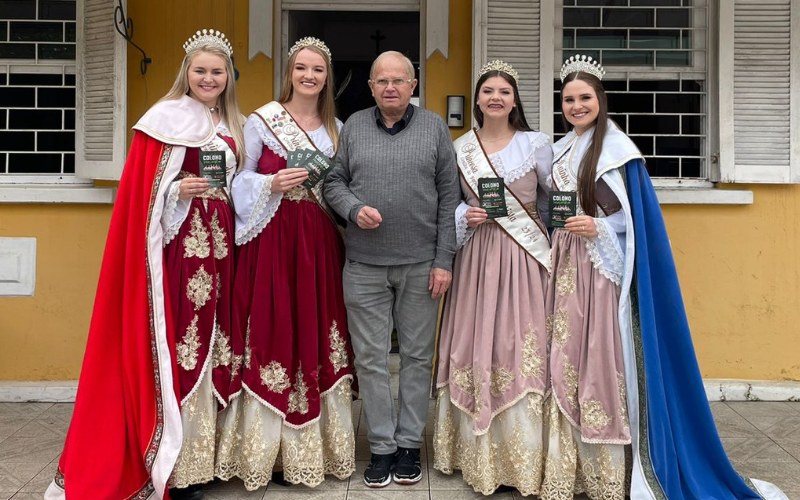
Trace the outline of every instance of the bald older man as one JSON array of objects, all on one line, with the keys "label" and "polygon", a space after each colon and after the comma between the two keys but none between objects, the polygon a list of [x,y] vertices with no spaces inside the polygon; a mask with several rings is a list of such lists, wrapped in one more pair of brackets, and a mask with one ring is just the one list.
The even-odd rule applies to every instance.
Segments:
[{"label": "bald older man", "polygon": [[[377,106],[357,112],[344,125],[333,170],[326,179],[325,198],[334,210],[349,221],[346,231],[346,262],[343,274],[344,297],[372,457],[363,477],[369,487],[384,487],[393,479],[398,484],[413,484],[421,479],[420,451],[429,400],[429,386],[439,299],[449,287],[456,245],[454,213],[461,197],[455,154],[447,127],[438,115],[410,104],[411,96],[417,83],[411,61],[398,52],[384,52],[373,62],[369,83]],[[389,383],[388,357],[393,326],[397,329],[401,360],[398,417]]]}]

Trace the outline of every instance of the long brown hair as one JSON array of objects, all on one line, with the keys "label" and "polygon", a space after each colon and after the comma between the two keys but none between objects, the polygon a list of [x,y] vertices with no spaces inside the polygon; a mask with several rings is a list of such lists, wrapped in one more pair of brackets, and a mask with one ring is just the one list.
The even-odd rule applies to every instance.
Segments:
[{"label": "long brown hair", "polygon": [[228,127],[236,145],[236,157],[239,170],[243,166],[245,157],[245,150],[242,117],[238,105],[235,87],[235,71],[231,59],[224,50],[215,45],[205,44],[198,47],[186,54],[171,89],[161,100],[171,100],[178,99],[189,93],[188,70],[195,56],[202,52],[208,53],[221,57],[225,62],[227,77],[226,85],[218,100],[219,113],[221,121]]},{"label": "long brown hair", "polygon": [[483,127],[484,116],[478,105],[479,92],[485,81],[494,76],[499,76],[509,83],[513,89],[515,106],[508,115],[509,124],[516,130],[521,131],[532,131],[525,117],[523,107],[516,82],[514,78],[504,72],[493,70],[482,75],[477,81],[474,93],[473,101],[474,103],[473,114],[479,127]]},{"label": "long brown hair", "polygon": [[324,52],[311,44],[295,52],[289,57],[283,76],[280,95],[278,101],[279,103],[284,104],[290,101],[293,96],[293,87],[291,79],[293,68],[299,53],[303,50],[309,50],[321,56],[326,63],[327,74],[324,88],[320,92],[318,96],[317,108],[320,116],[321,121],[327,132],[334,146],[334,151],[338,150],[339,131],[335,121],[336,113],[334,87],[334,76],[332,63]]},{"label": "long brown hair", "polygon": [[[600,79],[591,74],[584,72],[570,73],[564,80],[561,88],[562,104],[563,102],[563,91],[567,84],[573,81],[578,80],[585,82],[594,90],[598,100],[599,110],[591,143],[580,163],[578,177],[578,193],[581,205],[585,213],[591,217],[597,217],[597,202],[595,194],[597,165],[603,148],[603,143],[608,127],[608,112],[607,97]],[[571,126],[567,119],[562,107],[562,118],[565,130],[569,130]]]}]

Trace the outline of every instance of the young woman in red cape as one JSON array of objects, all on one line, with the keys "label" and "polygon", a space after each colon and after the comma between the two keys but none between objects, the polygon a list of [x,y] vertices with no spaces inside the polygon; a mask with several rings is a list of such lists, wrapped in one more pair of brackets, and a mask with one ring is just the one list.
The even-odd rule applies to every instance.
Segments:
[{"label": "young woman in red cape", "polygon": [[[231,334],[230,320],[234,225],[228,187],[243,151],[242,119],[236,101],[230,43],[219,31],[201,30],[184,44],[186,54],[172,89],[137,122],[111,221],[73,416],[56,476],[45,494],[46,499],[94,499],[98,500],[202,498],[200,484],[214,479],[216,414],[241,390],[239,375],[244,343]],[[214,170],[223,182],[212,185],[206,177]]]}]

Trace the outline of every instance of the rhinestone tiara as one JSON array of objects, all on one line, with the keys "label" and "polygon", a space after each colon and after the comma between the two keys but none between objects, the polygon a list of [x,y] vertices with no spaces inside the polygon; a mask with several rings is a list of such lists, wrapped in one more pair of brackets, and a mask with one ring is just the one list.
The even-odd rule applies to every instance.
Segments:
[{"label": "rhinestone tiara", "polygon": [[478,78],[491,71],[497,71],[502,72],[507,74],[513,78],[518,85],[519,83],[519,76],[518,74],[511,65],[501,60],[493,60],[482,67],[478,73]]},{"label": "rhinestone tiara", "polygon": [[233,51],[232,47],[225,34],[213,29],[202,29],[204,30],[199,30],[182,45],[187,54],[198,47],[206,45],[212,45],[222,49],[231,58]]},{"label": "rhinestone tiara", "polygon": [[332,57],[330,51],[324,42],[314,37],[304,37],[297,41],[290,49],[288,53],[288,57],[290,57],[295,53],[304,48],[311,46],[313,46],[319,49],[327,56],[328,62],[332,62]]},{"label": "rhinestone tiara", "polygon": [[562,83],[569,74],[579,72],[585,72],[593,75],[601,80],[606,73],[605,69],[601,66],[597,60],[593,60],[591,56],[583,55],[576,55],[570,57],[562,66],[560,74],[560,78]]}]

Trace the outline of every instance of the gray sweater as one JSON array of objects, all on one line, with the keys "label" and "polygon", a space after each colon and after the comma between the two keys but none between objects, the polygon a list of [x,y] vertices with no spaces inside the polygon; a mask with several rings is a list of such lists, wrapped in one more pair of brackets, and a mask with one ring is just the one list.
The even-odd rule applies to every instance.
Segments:
[{"label": "gray sweater", "polygon": [[[351,260],[372,265],[401,265],[433,260],[433,267],[451,271],[456,245],[454,213],[461,197],[455,154],[447,127],[439,115],[416,107],[407,127],[395,135],[390,135],[376,124],[374,107],[356,113],[348,119],[341,132],[340,142],[333,169],[326,178],[324,192],[326,201],[340,215],[348,220],[346,231],[346,257]],[[356,223],[358,211],[366,205],[377,209],[383,220],[377,229],[363,230]]]}]

